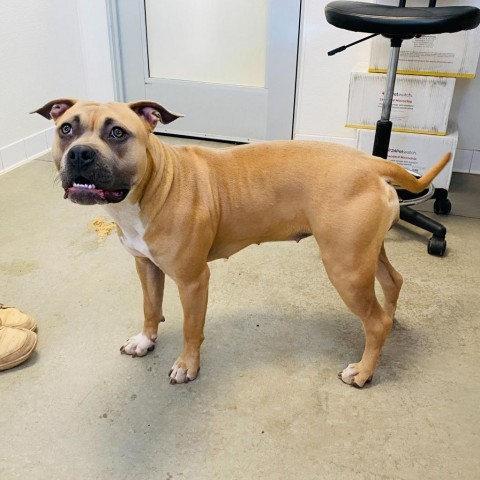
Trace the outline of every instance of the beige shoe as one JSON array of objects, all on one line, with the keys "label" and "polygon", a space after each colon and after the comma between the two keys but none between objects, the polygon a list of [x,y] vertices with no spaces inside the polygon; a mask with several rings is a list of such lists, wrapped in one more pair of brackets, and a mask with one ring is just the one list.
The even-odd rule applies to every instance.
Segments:
[{"label": "beige shoe", "polygon": [[14,307],[8,307],[0,303],[0,326],[12,327],[17,328],[25,328],[32,331],[35,331],[37,327],[36,321],[31,317],[27,314]]},{"label": "beige shoe", "polygon": [[15,328],[0,326],[0,371],[12,368],[24,362],[32,355],[37,343],[37,335],[30,330],[22,328]]}]

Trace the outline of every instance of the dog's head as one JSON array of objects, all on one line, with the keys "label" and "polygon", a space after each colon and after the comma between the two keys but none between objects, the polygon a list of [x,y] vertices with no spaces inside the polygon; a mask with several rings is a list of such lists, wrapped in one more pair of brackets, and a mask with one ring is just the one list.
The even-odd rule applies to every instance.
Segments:
[{"label": "dog's head", "polygon": [[146,169],[146,153],[150,135],[159,121],[165,125],[182,116],[171,112],[157,103],[145,101],[126,104],[113,102],[109,103],[88,102],[71,99],[56,99],[31,113],[37,113],[48,119],[54,120],[56,127],[55,137],[52,148],[52,153],[65,193],[65,197],[76,203],[87,205],[96,204],[117,203],[125,199],[129,192],[140,180]]}]

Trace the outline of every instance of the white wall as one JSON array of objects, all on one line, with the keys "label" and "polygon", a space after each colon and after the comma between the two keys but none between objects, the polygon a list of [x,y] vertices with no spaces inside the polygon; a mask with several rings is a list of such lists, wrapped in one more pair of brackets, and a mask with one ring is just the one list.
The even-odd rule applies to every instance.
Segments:
[{"label": "white wall", "polygon": [[1,116],[0,121],[0,173],[46,150],[50,145],[52,136],[50,123],[38,115],[29,115],[29,112],[41,106],[51,99],[63,97],[96,98],[103,100],[113,99],[113,90],[109,51],[107,21],[104,2],[92,0],[3,0],[0,21],[0,57],[2,62],[0,73]]},{"label": "white wall", "polygon": [[[314,138],[340,142],[354,145],[355,130],[343,127],[346,117],[350,72],[359,63],[368,62],[370,49],[368,41],[353,47],[332,57],[327,57],[327,51],[362,38],[363,34],[338,29],[327,23],[324,11],[327,0],[303,0],[303,13],[296,116],[294,132],[296,138]],[[477,131],[480,120],[480,66],[474,80],[458,79],[455,90],[450,117],[459,126],[459,143],[454,168],[458,171],[471,171],[480,174],[480,136]],[[466,0],[471,4],[476,3],[471,0]],[[375,0],[366,0],[373,4]],[[480,0],[475,1],[480,7]]]}]

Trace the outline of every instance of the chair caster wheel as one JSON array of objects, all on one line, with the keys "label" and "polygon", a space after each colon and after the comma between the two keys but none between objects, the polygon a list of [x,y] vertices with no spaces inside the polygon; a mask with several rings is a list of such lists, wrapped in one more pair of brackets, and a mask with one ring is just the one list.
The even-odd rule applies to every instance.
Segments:
[{"label": "chair caster wheel", "polygon": [[443,256],[446,250],[446,242],[445,238],[434,236],[432,236],[429,241],[427,250],[429,254],[439,256]]},{"label": "chair caster wheel", "polygon": [[442,199],[437,199],[434,203],[433,209],[436,214],[447,215],[451,212],[452,205],[450,201],[446,198]]}]

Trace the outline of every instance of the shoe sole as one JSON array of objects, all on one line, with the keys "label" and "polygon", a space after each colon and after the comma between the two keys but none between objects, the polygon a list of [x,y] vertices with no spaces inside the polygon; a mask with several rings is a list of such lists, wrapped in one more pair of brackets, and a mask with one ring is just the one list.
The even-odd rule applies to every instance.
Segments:
[{"label": "shoe sole", "polygon": [[38,340],[38,338],[36,334],[35,336],[35,341],[31,349],[25,354],[21,357],[20,357],[15,360],[3,365],[0,365],[0,371],[2,371],[13,368],[28,360],[33,353],[36,347]]}]

